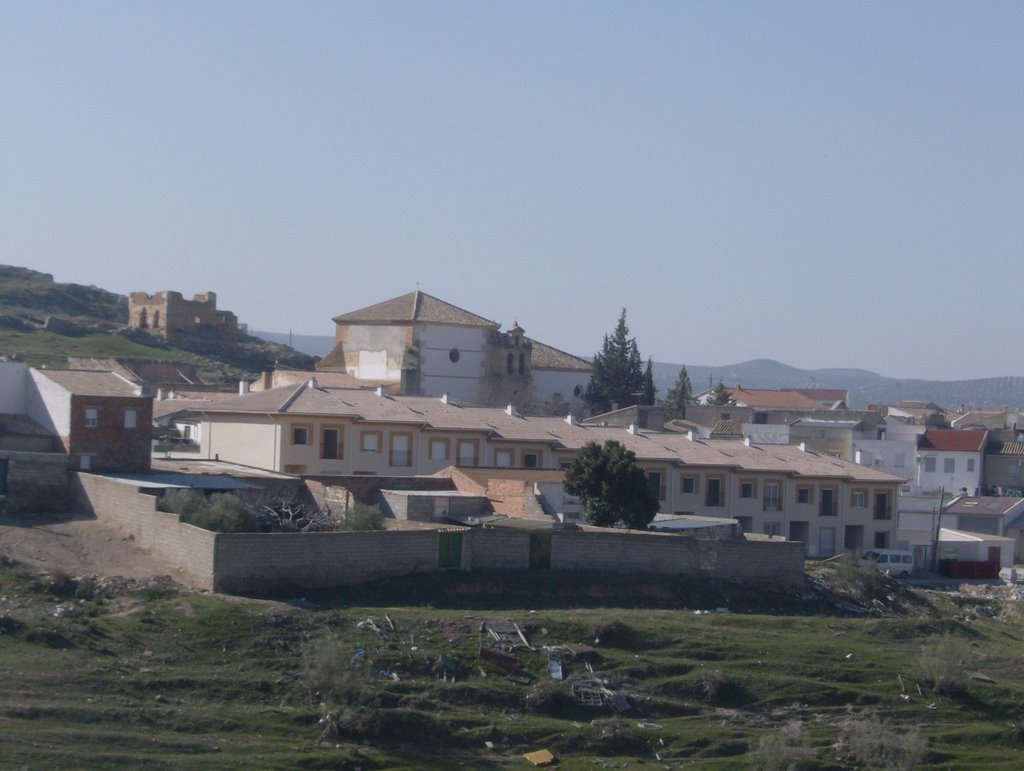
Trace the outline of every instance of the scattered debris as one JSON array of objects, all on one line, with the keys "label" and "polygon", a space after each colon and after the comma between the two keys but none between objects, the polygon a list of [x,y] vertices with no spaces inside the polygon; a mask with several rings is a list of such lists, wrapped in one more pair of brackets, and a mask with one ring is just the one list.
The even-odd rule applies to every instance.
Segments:
[{"label": "scattered debris", "polygon": [[646,730],[660,730],[664,727],[662,725],[656,722],[648,721],[640,721],[636,724],[638,728]]},{"label": "scattered debris", "polygon": [[996,682],[992,678],[985,674],[980,672],[976,672],[970,675],[971,679],[983,682],[992,683]]},{"label": "scattered debris", "polygon": [[550,751],[545,749],[527,753],[523,756],[528,762],[537,767],[547,767],[552,765],[555,761],[555,757]]},{"label": "scattered debris", "polygon": [[505,670],[511,672],[519,671],[520,665],[519,657],[514,654],[508,653],[503,651],[488,647],[479,647],[479,657],[485,661],[492,663]]},{"label": "scattered debris", "polygon": [[557,658],[549,657],[548,662],[548,670],[550,675],[553,680],[559,681],[563,680],[563,670],[561,662]]}]

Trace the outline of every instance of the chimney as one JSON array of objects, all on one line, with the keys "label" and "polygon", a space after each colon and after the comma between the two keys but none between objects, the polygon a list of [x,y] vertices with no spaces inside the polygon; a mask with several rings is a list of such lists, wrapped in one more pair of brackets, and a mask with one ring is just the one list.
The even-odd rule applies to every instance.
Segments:
[{"label": "chimney", "polygon": [[577,422],[575,416],[571,413],[566,416],[565,420],[568,425],[572,426],[576,426]]},{"label": "chimney", "polygon": [[163,388],[158,388],[156,398],[158,401],[162,401],[166,399],[165,393]]},{"label": "chimney", "polygon": [[808,451],[806,442],[800,442],[799,447],[800,451],[802,452],[806,452]]},{"label": "chimney", "polygon": [[636,424],[632,423],[628,426],[628,432],[632,435],[637,435],[638,433],[638,429]]},{"label": "chimney", "polygon": [[376,392],[377,396],[383,398],[385,395],[385,389],[383,385],[378,385],[376,389]]},{"label": "chimney", "polygon": [[446,392],[441,395],[440,400],[442,404],[450,404],[450,399],[449,394]]},{"label": "chimney", "polygon": [[517,416],[517,412],[513,404],[509,403],[505,409],[506,414],[510,416]]},{"label": "chimney", "polygon": [[694,431],[692,429],[687,431],[685,435],[688,440],[692,442],[696,440],[696,436]]},{"label": "chimney", "polygon": [[238,395],[245,395],[249,393],[249,382],[245,380],[240,380],[238,387]]},{"label": "chimney", "polygon": [[858,465],[863,465],[863,450],[859,449],[855,451],[855,463],[860,464]]},{"label": "chimney", "polygon": [[312,376],[307,382],[307,386],[311,389],[318,389],[318,383],[316,378]]},{"label": "chimney", "polygon": [[750,447],[752,446],[752,442],[750,437],[749,436],[745,436],[743,440],[743,442],[746,447]]}]

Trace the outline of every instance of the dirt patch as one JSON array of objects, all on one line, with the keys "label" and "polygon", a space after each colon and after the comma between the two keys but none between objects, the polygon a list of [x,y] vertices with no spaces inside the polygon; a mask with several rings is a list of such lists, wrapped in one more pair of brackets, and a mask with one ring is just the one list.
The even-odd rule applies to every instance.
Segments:
[{"label": "dirt patch", "polygon": [[0,516],[0,554],[32,568],[49,571],[58,570],[71,575],[92,574],[140,579],[163,575],[177,576],[177,570],[136,545],[132,537],[111,526],[92,519],[77,518],[66,515],[36,515]]}]

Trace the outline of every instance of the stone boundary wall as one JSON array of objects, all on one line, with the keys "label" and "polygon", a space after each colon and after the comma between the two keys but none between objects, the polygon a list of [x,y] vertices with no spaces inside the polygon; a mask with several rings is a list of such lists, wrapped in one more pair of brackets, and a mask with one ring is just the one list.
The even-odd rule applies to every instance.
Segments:
[{"label": "stone boundary wall", "polygon": [[79,510],[130,533],[138,544],[177,569],[176,579],[199,588],[215,589],[215,546],[218,534],[181,522],[178,514],[156,511],[157,496],[141,494],[138,487],[108,478],[83,472],[71,473],[70,485],[72,500]]},{"label": "stone boundary wall", "polygon": [[225,592],[260,593],[361,583],[385,577],[438,570],[440,540],[461,540],[461,570],[530,569],[531,546],[550,539],[550,569],[622,572],[651,575],[687,575],[738,580],[771,581],[777,585],[797,585],[804,579],[802,543],[735,540],[699,540],[688,536],[618,531],[534,531],[502,528],[313,533],[266,533],[215,534],[180,522],[177,515],[156,511],[156,497],[140,493],[137,487],[97,475],[75,471],[71,481],[72,496],[82,510],[133,534],[137,543],[177,568],[181,580],[196,586]]},{"label": "stone boundary wall", "polygon": [[68,456],[63,453],[42,453],[0,449],[0,460],[7,460],[7,488],[6,499],[0,505],[0,510],[23,511],[61,511],[66,508],[68,496]]}]

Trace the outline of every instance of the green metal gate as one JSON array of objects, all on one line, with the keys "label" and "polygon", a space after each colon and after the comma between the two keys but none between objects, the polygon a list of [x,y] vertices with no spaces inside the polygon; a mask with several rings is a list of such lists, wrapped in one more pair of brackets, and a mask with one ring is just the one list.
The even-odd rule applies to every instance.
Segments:
[{"label": "green metal gate", "polygon": [[461,568],[462,541],[462,532],[456,531],[443,531],[438,533],[438,568]]}]

